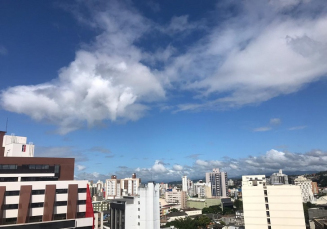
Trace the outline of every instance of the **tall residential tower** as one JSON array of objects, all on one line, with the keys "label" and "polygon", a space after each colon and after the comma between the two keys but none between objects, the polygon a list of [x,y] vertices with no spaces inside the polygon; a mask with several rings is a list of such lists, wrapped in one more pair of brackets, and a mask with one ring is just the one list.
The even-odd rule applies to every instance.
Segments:
[{"label": "tall residential tower", "polygon": [[228,196],[227,181],[227,172],[220,172],[219,168],[214,168],[213,171],[214,172],[206,173],[206,183],[211,183],[211,192],[212,198],[221,197],[226,197]]}]

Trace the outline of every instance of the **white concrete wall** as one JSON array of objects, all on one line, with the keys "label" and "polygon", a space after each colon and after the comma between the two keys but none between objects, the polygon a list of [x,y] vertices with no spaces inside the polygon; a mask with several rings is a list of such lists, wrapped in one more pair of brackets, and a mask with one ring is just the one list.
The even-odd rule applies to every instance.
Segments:
[{"label": "white concrete wall", "polygon": [[[301,193],[299,186],[289,185],[276,185],[266,186],[268,202],[265,201],[264,186],[246,186],[245,184],[242,188],[244,215],[244,220],[246,229],[253,229],[268,228],[267,218],[269,218],[271,223],[270,226],[274,229],[284,229],[288,228],[297,229],[305,229],[305,224]],[[268,204],[270,217],[267,217],[266,203]]]}]

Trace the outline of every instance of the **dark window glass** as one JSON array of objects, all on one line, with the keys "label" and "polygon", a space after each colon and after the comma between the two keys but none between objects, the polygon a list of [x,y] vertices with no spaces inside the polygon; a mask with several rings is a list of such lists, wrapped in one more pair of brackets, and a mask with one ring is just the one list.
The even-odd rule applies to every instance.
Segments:
[{"label": "dark window glass", "polygon": [[31,202],[30,207],[33,208],[43,207],[44,203],[42,202],[38,203],[32,203]]},{"label": "dark window glass", "polygon": [[78,188],[78,193],[86,193],[86,188]]},{"label": "dark window glass", "polygon": [[18,177],[0,177],[0,182],[14,182],[18,181]]},{"label": "dark window glass", "polygon": [[18,204],[7,204],[9,205],[4,205],[4,209],[18,209]]},{"label": "dark window glass", "polygon": [[67,206],[67,201],[57,201],[56,203],[55,201],[55,206]]},{"label": "dark window glass", "polygon": [[56,189],[56,194],[64,194],[68,192],[68,190],[66,189]]},{"label": "dark window glass", "polygon": [[45,190],[32,190],[32,195],[40,195],[45,194]]},{"label": "dark window glass", "polygon": [[42,165],[36,165],[35,168],[38,169],[42,169]]},{"label": "dark window glass", "polygon": [[30,216],[29,218],[29,222],[41,222],[42,220],[42,216]]},{"label": "dark window glass", "polygon": [[5,194],[5,196],[18,196],[20,193],[20,191],[6,191]]},{"label": "dark window glass", "polygon": [[59,169],[60,169],[59,165],[55,165],[55,171],[53,172],[58,173],[59,173]]},{"label": "dark window glass", "polygon": [[85,218],[85,212],[77,212],[77,218]]},{"label": "dark window glass", "polygon": [[54,216],[54,220],[59,220],[66,219],[66,214],[55,214]]},{"label": "dark window glass", "polygon": [[86,200],[78,200],[77,204],[80,204],[78,205],[82,204],[86,204]]},{"label": "dark window glass", "polygon": [[35,169],[35,165],[29,165],[29,169]]},{"label": "dark window glass", "polygon": [[17,218],[6,218],[4,222],[4,224],[16,224],[17,220]]}]

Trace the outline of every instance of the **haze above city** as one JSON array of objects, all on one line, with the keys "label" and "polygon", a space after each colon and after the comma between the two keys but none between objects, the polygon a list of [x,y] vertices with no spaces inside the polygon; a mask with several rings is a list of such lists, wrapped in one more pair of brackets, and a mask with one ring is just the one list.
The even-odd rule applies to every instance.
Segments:
[{"label": "haze above city", "polygon": [[327,159],[326,122],[327,74],[327,5],[323,1],[200,1],[196,0],[134,1],[15,1],[5,0],[0,2],[0,75],[1,79],[0,112],[0,129],[5,130],[8,117],[8,133],[26,137],[35,144],[35,157],[76,157],[75,179],[104,180],[114,173],[119,178],[129,177],[135,172],[141,179],[160,181],[180,180],[182,174],[192,178],[201,178],[215,167],[227,172],[229,177],[279,171],[317,171],[326,170]]}]

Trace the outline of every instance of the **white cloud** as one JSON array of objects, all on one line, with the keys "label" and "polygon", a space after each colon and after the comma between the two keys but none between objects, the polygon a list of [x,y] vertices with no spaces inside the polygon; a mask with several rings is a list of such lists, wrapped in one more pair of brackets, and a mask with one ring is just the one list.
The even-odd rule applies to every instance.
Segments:
[{"label": "white cloud", "polygon": [[280,125],[281,123],[281,119],[277,118],[274,118],[270,119],[270,124],[273,125]]},{"label": "white cloud", "polygon": [[257,127],[259,128],[255,128],[253,131],[257,132],[261,132],[270,131],[271,129],[271,127]]},{"label": "white cloud", "polygon": [[307,128],[307,126],[303,125],[305,126],[296,126],[288,128],[288,130],[301,130]]},{"label": "white cloud", "polygon": [[[76,4],[84,5],[92,17],[85,17],[79,7],[69,8],[80,22],[101,31],[90,45],[84,45],[76,54],[75,60],[66,67],[61,69],[57,79],[37,85],[11,87],[1,93],[1,107],[6,110],[30,116],[34,120],[48,122],[59,127],[58,132],[64,134],[83,127],[86,123],[91,126],[108,121],[114,122],[136,120],[144,116],[154,103],[158,103],[167,98],[174,98],[175,93],[192,92],[195,97],[188,97],[186,104],[174,104],[175,111],[236,108],[245,105],[261,103],[277,96],[288,94],[298,91],[305,85],[326,76],[327,70],[326,60],[327,56],[326,4],[322,1],[318,1],[313,4],[298,0],[282,1],[249,1],[223,3],[236,8],[238,13],[232,17],[222,10],[217,13],[222,20],[210,18],[215,23],[209,23],[212,27],[203,31],[203,36],[190,44],[186,43],[182,48],[170,44],[165,47],[157,45],[150,51],[145,51],[138,41],[145,37],[151,42],[151,33],[157,31],[170,32],[172,40],[184,39],[182,32],[205,28],[205,21],[190,21],[188,15],[174,16],[166,27],[158,24],[142,16],[138,11],[122,1],[111,1],[103,3],[100,11],[92,2]],[[297,12],[289,11],[297,6]],[[172,107],[173,104],[168,103],[166,107]],[[257,131],[268,130],[261,127]],[[277,125],[276,120],[271,125]]]},{"label": "white cloud", "polygon": [[20,86],[12,87],[2,92],[1,99],[1,106],[8,111],[25,114],[38,121],[46,121],[59,126],[59,133],[64,134],[82,127],[85,121],[90,127],[105,120],[115,121],[136,120],[143,116],[149,108],[145,103],[161,100],[165,97],[165,92],[160,82],[151,69],[141,63],[142,52],[133,43],[145,32],[148,27],[146,20],[139,15],[121,7],[117,2],[105,12],[94,12],[93,22],[104,31],[98,36],[93,44],[78,51],[74,61],[67,67],[61,69],[57,80],[46,83],[29,86]]},{"label": "white cloud", "polygon": [[200,166],[207,166],[210,164],[206,161],[205,161],[198,159],[197,161],[196,159],[196,164]]},{"label": "white cloud", "polygon": [[80,171],[87,169],[86,168],[86,166],[82,165],[76,165],[76,166],[79,172]]},{"label": "white cloud", "polygon": [[[327,152],[316,150],[304,153],[294,153],[272,149],[258,156],[250,156],[236,159],[232,158],[226,158],[223,160],[195,160],[193,164],[189,165],[182,165],[176,164],[170,167],[168,166],[164,166],[160,160],[156,160],[153,166],[146,168],[135,168],[123,166],[120,170],[114,172],[119,178],[129,177],[133,172],[144,181],[150,180],[161,181],[174,181],[181,180],[182,175],[186,175],[192,179],[199,179],[205,177],[205,173],[212,171],[213,168],[219,168],[223,171],[227,172],[229,177],[251,174],[263,174],[275,172],[282,168],[285,171],[324,171],[326,170],[325,166],[327,162]],[[85,173],[77,174],[78,179],[106,179],[113,174]]]},{"label": "white cloud", "polygon": [[[179,105],[178,111],[184,110],[221,109],[237,107],[249,104],[257,104],[268,100],[274,97],[295,92],[302,88],[305,84],[316,81],[327,74],[327,67],[325,63],[327,56],[327,44],[325,40],[327,33],[323,28],[327,21],[326,15],[322,13],[316,17],[311,17],[312,7],[301,2],[298,15],[288,14],[279,7],[272,7],[264,2],[253,4],[253,1],[248,1],[239,6],[241,13],[212,30],[210,34],[187,51],[184,55],[178,56],[166,70],[172,80],[180,81],[180,76],[187,76],[182,88],[197,93],[200,103],[189,103]],[[300,4],[299,0],[292,4]],[[320,5],[324,10],[327,6]],[[210,101],[207,96],[213,97]]]},{"label": "white cloud", "polygon": [[154,165],[152,167],[152,171],[156,172],[157,173],[163,173],[167,171],[167,170],[163,164],[158,160],[156,160]]},{"label": "white cloud", "polygon": [[176,164],[174,165],[173,166],[173,170],[178,171],[182,171],[183,170],[183,166],[179,165],[180,164]]},{"label": "white cloud", "polygon": [[270,118],[269,125],[270,126],[268,126],[259,127],[252,130],[255,132],[264,132],[272,130],[272,129],[281,124],[281,119],[277,118],[272,118],[271,120]]}]

